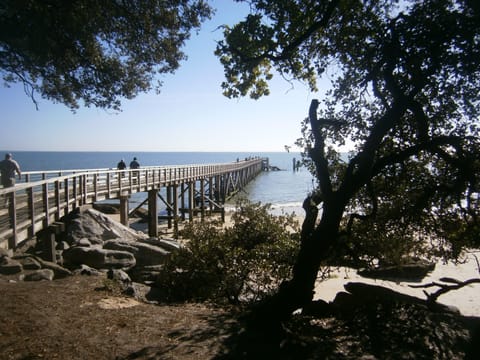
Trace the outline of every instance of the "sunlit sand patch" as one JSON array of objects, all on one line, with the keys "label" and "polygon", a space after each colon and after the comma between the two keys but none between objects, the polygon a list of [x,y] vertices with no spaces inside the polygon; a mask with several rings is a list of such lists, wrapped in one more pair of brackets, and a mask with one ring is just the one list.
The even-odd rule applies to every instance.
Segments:
[{"label": "sunlit sand patch", "polygon": [[103,309],[119,309],[128,308],[139,305],[140,303],[136,300],[132,298],[110,297],[102,299],[98,302],[98,306]]}]

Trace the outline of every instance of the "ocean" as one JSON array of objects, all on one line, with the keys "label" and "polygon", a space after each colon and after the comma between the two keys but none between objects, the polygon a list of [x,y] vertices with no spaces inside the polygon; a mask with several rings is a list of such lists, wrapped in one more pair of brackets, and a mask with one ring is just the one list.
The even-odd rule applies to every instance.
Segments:
[{"label": "ocean", "polygon": [[[301,168],[297,171],[293,171],[293,161],[302,159],[299,153],[276,152],[134,152],[56,152],[34,151],[18,151],[13,153],[13,157],[19,164],[22,171],[59,170],[109,168],[115,168],[120,159],[124,159],[127,164],[136,156],[141,165],[150,166],[200,164],[225,163],[232,162],[252,156],[268,157],[270,165],[278,167],[280,171],[263,172],[243,190],[238,196],[243,196],[253,202],[260,202],[264,204],[271,204],[273,214],[294,213],[298,215],[304,215],[301,205],[308,192],[313,189],[314,183],[311,175],[306,169]],[[131,198],[132,206],[143,201],[145,194],[136,194]],[[235,204],[236,198],[232,198],[226,206],[232,208]]]}]

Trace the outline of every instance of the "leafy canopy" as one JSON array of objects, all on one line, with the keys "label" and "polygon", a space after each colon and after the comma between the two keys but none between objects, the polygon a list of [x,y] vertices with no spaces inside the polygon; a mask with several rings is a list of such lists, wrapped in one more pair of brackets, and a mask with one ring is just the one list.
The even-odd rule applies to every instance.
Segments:
[{"label": "leafy canopy", "polygon": [[[234,26],[225,28],[223,41],[219,42],[216,51],[225,70],[224,94],[229,97],[249,96],[255,99],[269,94],[268,81],[276,74],[305,82],[315,92],[319,78],[327,75],[333,85],[324,98],[312,102],[309,118],[303,123],[304,137],[296,143],[305,149],[306,162],[318,180],[318,189],[308,196],[306,203],[307,217],[317,215],[315,208],[322,207],[321,222],[310,221],[303,235],[324,241],[321,234],[333,237],[327,247],[356,261],[386,259],[397,262],[407,253],[440,251],[443,255],[457,257],[464,246],[479,246],[480,108],[480,4],[470,0],[363,0],[333,0],[327,1],[285,0],[279,1],[251,0],[251,15]],[[348,140],[354,143],[347,162],[343,161],[335,146],[344,145]],[[436,239],[435,243],[425,242],[427,238]]]},{"label": "leafy canopy", "polygon": [[161,84],[156,78],[157,74],[170,73],[177,69],[185,56],[181,49],[193,29],[198,29],[202,21],[210,17],[213,11],[204,0],[146,1],[125,1],[105,0],[101,1],[25,0],[4,0],[0,6],[0,72],[6,85],[18,82],[23,83],[25,90],[36,104],[35,93],[39,93],[42,97],[64,104],[73,110],[79,107],[79,100],[88,106],[120,110],[121,98],[131,99],[141,92],[160,88]]}]

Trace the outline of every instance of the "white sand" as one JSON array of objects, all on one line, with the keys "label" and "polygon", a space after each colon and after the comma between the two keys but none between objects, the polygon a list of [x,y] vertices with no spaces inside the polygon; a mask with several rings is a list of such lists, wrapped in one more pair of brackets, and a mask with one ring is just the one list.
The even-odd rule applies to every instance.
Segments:
[{"label": "white sand", "polygon": [[[463,264],[455,265],[450,262],[447,264],[437,263],[434,271],[420,283],[406,283],[408,282],[397,283],[390,281],[371,279],[359,276],[354,269],[342,268],[333,272],[331,278],[322,282],[318,282],[315,289],[315,299],[322,299],[326,301],[333,300],[337,292],[344,291],[343,285],[349,282],[360,282],[382,286],[389,288],[396,291],[418,297],[422,299],[427,299],[422,290],[432,293],[440,288],[434,287],[424,289],[420,288],[412,288],[408,285],[417,285],[430,283],[434,281],[439,283],[439,279],[443,277],[448,277],[463,281],[473,278],[479,278],[480,274],[474,256],[475,254],[480,261],[480,249],[467,254],[467,261]],[[458,290],[454,290],[442,295],[438,298],[438,302],[447,305],[454,306],[459,309],[462,314],[466,316],[480,316],[480,283],[475,283]]]}]

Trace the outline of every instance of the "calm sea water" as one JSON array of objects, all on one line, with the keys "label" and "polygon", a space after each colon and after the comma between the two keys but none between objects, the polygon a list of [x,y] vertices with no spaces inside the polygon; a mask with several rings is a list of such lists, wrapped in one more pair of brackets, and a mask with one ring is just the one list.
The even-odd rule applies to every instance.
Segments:
[{"label": "calm sea water", "polygon": [[[142,166],[200,164],[234,162],[238,159],[243,159],[250,156],[268,157],[271,165],[278,167],[283,170],[262,173],[239,194],[254,202],[268,203],[272,205],[273,212],[278,214],[283,212],[303,215],[301,205],[307,193],[313,189],[312,175],[304,169],[294,172],[292,168],[293,159],[300,160],[300,154],[283,152],[261,152],[257,153],[237,152],[102,152],[41,152],[19,151],[13,153],[14,159],[18,161],[23,171],[54,170],[105,168],[115,168],[119,160],[123,158],[127,164],[136,156]],[[140,194],[131,199],[134,203],[143,201]],[[229,205],[234,205],[234,198]]]}]

